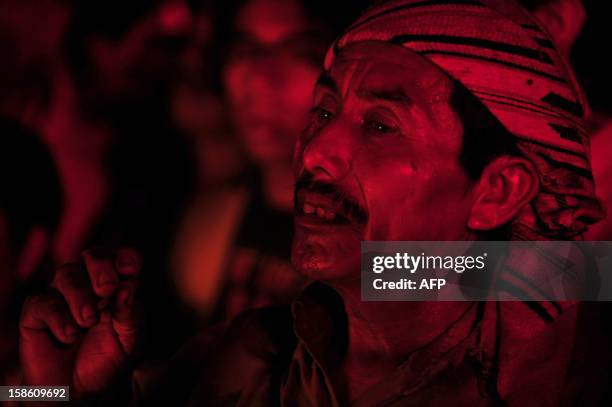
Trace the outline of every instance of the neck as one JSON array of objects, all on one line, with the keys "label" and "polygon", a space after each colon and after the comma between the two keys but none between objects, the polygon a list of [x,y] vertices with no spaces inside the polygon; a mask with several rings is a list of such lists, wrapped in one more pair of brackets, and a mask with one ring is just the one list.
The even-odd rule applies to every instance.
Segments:
[{"label": "neck", "polygon": [[367,388],[380,382],[415,351],[429,344],[465,313],[471,303],[465,302],[361,302],[361,290],[358,285],[334,287],[343,299],[347,313],[349,345],[346,360],[342,370],[348,398],[353,401]]}]

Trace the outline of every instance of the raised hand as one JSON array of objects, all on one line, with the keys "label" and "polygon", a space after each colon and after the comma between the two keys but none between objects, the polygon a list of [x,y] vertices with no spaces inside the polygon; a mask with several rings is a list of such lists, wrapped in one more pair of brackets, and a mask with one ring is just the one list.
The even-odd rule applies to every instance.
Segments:
[{"label": "raised hand", "polygon": [[108,387],[126,365],[136,345],[139,320],[134,298],[142,262],[140,255],[134,249],[120,249],[111,256],[98,253],[92,250],[83,253],[81,262],[69,263],[56,270],[51,289],[46,293],[29,297],[24,305],[20,326],[20,349],[25,382],[29,385],[70,385],[72,394],[79,395],[97,393]]}]

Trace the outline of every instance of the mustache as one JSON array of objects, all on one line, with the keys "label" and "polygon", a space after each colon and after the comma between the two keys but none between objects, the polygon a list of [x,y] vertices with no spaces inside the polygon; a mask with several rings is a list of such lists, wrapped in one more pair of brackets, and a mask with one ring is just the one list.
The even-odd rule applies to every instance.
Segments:
[{"label": "mustache", "polygon": [[294,208],[297,210],[299,204],[298,199],[298,193],[303,190],[310,192],[317,193],[332,200],[333,204],[340,206],[344,214],[347,214],[350,219],[360,223],[365,223],[368,219],[368,213],[366,209],[362,207],[356,199],[344,191],[336,184],[318,181],[315,181],[313,175],[309,173],[305,173],[295,182],[294,193]]}]

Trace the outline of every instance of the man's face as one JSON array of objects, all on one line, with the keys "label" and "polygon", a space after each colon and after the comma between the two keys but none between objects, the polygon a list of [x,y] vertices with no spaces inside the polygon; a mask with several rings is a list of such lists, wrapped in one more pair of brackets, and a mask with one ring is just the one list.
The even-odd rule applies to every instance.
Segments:
[{"label": "man's face", "polygon": [[296,268],[311,278],[325,281],[359,278],[360,242],[366,240],[461,240],[467,237],[466,223],[471,205],[471,183],[459,163],[462,141],[461,125],[449,102],[453,86],[451,80],[429,61],[399,46],[376,42],[363,42],[346,47],[317,83],[314,94],[314,106],[309,124],[296,146],[294,170],[297,179],[295,231],[292,259]]},{"label": "man's face", "polygon": [[239,12],[235,23],[239,38],[233,45],[224,73],[225,86],[238,132],[250,156],[258,165],[265,167],[280,164],[290,166],[294,143],[310,108],[312,88],[319,73],[319,62],[324,54],[326,42],[321,41],[312,23],[308,21],[298,2],[293,0],[250,0]]}]

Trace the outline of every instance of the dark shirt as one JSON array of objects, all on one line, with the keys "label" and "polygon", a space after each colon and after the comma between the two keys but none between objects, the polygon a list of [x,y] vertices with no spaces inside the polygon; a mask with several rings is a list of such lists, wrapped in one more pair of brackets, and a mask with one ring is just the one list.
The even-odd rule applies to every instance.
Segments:
[{"label": "dark shirt", "polygon": [[[335,291],[320,283],[312,283],[290,307],[270,307],[245,313],[234,321],[224,333],[216,338],[210,333],[196,339],[164,369],[136,372],[134,381],[138,406],[163,401],[174,405],[203,406],[338,406],[342,404],[331,382],[329,373],[344,357],[347,347],[346,317],[341,298]],[[475,303],[464,317],[433,342],[413,354],[387,378],[365,392],[353,406],[421,406],[460,400],[466,400],[465,406],[494,405],[495,400],[486,394],[486,370],[480,362],[477,347],[480,305]]]},{"label": "dark shirt", "polygon": [[[208,332],[195,339],[165,367],[136,372],[133,378],[136,405],[217,406],[353,406],[357,407],[388,406],[551,406],[602,405],[602,398],[609,380],[610,354],[605,335],[601,335],[601,303],[559,302],[551,306],[542,301],[523,302],[519,301],[474,302],[459,320],[450,325],[442,334],[410,355],[387,377],[367,389],[352,404],[342,399],[342,389],[334,388],[333,375],[343,363],[348,347],[348,330],[346,313],[342,299],[334,290],[320,283],[311,283],[290,306],[269,307],[243,313],[226,328],[220,327],[219,334]],[[509,258],[504,267],[513,266],[514,272],[521,272],[521,263],[533,268],[533,261],[549,264],[549,258],[534,250],[532,261],[525,263],[525,253]],[[544,314],[546,306],[557,311]]]}]

